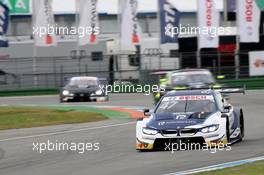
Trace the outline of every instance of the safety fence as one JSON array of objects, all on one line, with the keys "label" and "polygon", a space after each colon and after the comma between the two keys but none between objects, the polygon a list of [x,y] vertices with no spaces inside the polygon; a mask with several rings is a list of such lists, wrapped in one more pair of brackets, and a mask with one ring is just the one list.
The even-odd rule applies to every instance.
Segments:
[{"label": "safety fence", "polygon": [[165,54],[161,53],[155,54],[146,53],[139,55],[106,55],[98,54],[73,58],[72,56],[60,57],[49,57],[27,58],[0,58],[0,90],[11,90],[37,88],[57,88],[63,86],[69,77],[78,76],[94,76],[107,79],[111,84],[115,81],[128,81],[132,83],[149,84],[158,83],[158,76],[152,74],[153,72],[162,71],[169,71],[184,68],[202,68],[209,69],[215,76],[220,75],[224,75],[226,80],[250,78],[249,74],[248,55],[244,53],[240,53],[239,64],[236,63],[236,54],[232,53],[219,54],[211,53],[204,54],[200,53],[198,57],[196,53],[185,53],[171,52],[173,53]]}]

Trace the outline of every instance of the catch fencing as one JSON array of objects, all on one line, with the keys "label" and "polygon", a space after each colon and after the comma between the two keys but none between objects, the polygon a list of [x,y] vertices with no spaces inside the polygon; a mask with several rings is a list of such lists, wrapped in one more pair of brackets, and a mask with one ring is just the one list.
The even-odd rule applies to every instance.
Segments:
[{"label": "catch fencing", "polygon": [[199,54],[198,57],[196,52],[190,53],[174,53],[176,52],[168,54],[159,53],[157,54],[149,54],[145,53],[141,55],[108,55],[86,56],[78,57],[74,58],[70,56],[62,57],[48,57],[26,58],[0,58],[0,89],[3,90],[26,89],[35,88],[55,88],[63,86],[69,77],[78,76],[95,76],[107,79],[111,84],[115,81],[128,81],[133,83],[148,84],[158,83],[158,76],[151,74],[154,72],[164,70],[166,71],[184,68],[205,68],[210,70],[215,75],[225,75],[225,79],[230,79],[249,78],[248,54],[242,53],[240,54],[239,64],[235,63],[236,55],[233,53],[217,54],[213,53]]}]

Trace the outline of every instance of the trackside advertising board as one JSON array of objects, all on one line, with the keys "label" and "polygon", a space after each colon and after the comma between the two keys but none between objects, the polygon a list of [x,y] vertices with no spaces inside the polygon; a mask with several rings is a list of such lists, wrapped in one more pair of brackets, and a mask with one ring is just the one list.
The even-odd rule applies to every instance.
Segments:
[{"label": "trackside advertising board", "polygon": [[31,12],[31,0],[0,0],[1,1],[8,6],[11,15],[14,14],[30,14]]},{"label": "trackside advertising board", "polygon": [[251,52],[249,53],[250,61],[250,76],[264,76],[264,51],[258,51],[256,52]]}]

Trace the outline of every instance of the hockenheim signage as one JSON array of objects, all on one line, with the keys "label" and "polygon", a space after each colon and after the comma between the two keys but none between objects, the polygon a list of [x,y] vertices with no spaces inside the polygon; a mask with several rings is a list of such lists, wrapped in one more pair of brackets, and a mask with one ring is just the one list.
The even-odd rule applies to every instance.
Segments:
[{"label": "hockenheim signage", "polygon": [[29,14],[31,13],[30,8],[31,0],[0,0],[1,1],[9,7],[10,13],[11,15],[20,14]]}]

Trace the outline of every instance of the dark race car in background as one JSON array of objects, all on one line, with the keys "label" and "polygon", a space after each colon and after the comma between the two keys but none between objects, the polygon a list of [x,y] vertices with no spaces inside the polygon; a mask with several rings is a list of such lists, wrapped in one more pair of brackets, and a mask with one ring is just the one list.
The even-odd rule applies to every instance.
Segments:
[{"label": "dark race car in background", "polygon": [[[155,104],[156,103],[157,103],[161,97],[167,93],[168,91],[175,90],[199,89],[206,88],[221,88],[221,85],[217,83],[213,75],[209,70],[205,69],[184,69],[182,70],[171,71],[165,72],[160,72],[163,76],[164,77],[160,79],[160,87],[161,87],[166,90],[163,92],[154,93]],[[159,71],[158,73],[154,73],[154,74],[159,75]]]},{"label": "dark race car in background", "polygon": [[74,77],[70,78],[68,82],[66,84],[62,89],[60,93],[60,102],[77,101],[108,101],[109,99],[108,95],[104,87],[105,87],[101,81],[100,83],[100,79],[96,77],[88,77],[84,76],[82,77]]}]

